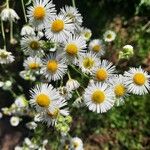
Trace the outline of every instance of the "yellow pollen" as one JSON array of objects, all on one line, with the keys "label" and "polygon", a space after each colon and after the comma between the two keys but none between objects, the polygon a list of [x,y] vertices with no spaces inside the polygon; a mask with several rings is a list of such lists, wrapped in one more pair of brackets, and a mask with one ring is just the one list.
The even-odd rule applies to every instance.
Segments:
[{"label": "yellow pollen", "polygon": [[78,142],[74,142],[73,144],[75,149],[76,148],[80,145],[79,144]]},{"label": "yellow pollen", "polygon": [[46,12],[45,14],[45,8],[41,6],[39,6],[35,8],[34,11],[33,15],[35,19],[39,20],[43,20],[45,16]]},{"label": "yellow pollen", "polygon": [[58,19],[54,21],[53,21],[51,29],[53,32],[59,32],[63,30],[64,28],[64,21],[59,19]]},{"label": "yellow pollen", "polygon": [[116,96],[119,97],[124,96],[126,89],[125,91],[125,86],[121,84],[117,84],[119,85],[116,85],[114,91]]},{"label": "yellow pollen", "polygon": [[29,63],[29,68],[34,70],[35,69],[39,68],[39,64],[35,63],[31,63],[30,65]]},{"label": "yellow pollen", "polygon": [[59,109],[56,109],[52,112],[47,112],[48,116],[52,118],[57,118],[59,114]]},{"label": "yellow pollen", "polygon": [[105,98],[105,93],[103,91],[99,90],[95,90],[92,95],[92,101],[95,103],[99,104],[103,102],[104,102]]},{"label": "yellow pollen", "polygon": [[66,52],[70,55],[72,56],[77,54],[78,50],[78,47],[74,44],[68,44],[68,46],[66,48]]},{"label": "yellow pollen", "polygon": [[4,52],[0,53],[0,57],[5,59],[6,57],[7,59],[8,55],[7,53],[2,53]]},{"label": "yellow pollen", "polygon": [[95,52],[99,52],[101,50],[101,46],[99,45],[95,45],[92,50]]},{"label": "yellow pollen", "polygon": [[37,104],[42,107],[48,107],[50,105],[51,101],[47,95],[45,94],[39,94],[36,99]]},{"label": "yellow pollen", "polygon": [[108,76],[108,75],[107,71],[103,68],[101,68],[97,70],[96,75],[97,80],[102,81],[106,80]]},{"label": "yellow pollen", "polygon": [[142,73],[136,73],[133,77],[133,79],[134,83],[140,86],[144,85],[146,81],[146,78],[144,74]]},{"label": "yellow pollen", "polygon": [[37,41],[31,41],[30,44],[30,48],[33,50],[38,50],[40,47],[40,43]]},{"label": "yellow pollen", "polygon": [[111,33],[110,35],[109,33],[107,36],[108,39],[111,39],[112,37]]},{"label": "yellow pollen", "polygon": [[93,59],[91,58],[85,57],[87,58],[84,58],[83,62],[83,66],[86,68],[91,69],[94,65],[95,64]]},{"label": "yellow pollen", "polygon": [[47,64],[47,67],[48,71],[52,72],[50,73],[55,73],[56,72],[58,68],[58,64],[56,60],[49,60]]}]

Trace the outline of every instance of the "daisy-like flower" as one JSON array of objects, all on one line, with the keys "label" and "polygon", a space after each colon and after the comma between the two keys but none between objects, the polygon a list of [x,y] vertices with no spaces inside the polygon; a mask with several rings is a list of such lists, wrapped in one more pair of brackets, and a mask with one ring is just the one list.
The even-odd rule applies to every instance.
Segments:
[{"label": "daisy-like flower", "polygon": [[67,89],[67,88],[63,86],[64,87],[59,87],[58,89],[61,96],[67,100],[70,100],[68,99],[72,98],[72,91]]},{"label": "daisy-like flower", "polygon": [[104,55],[105,51],[104,50],[104,46],[101,40],[97,39],[93,39],[95,40],[90,41],[89,46],[89,50],[93,52],[94,53],[95,53],[99,56],[100,56]]},{"label": "daisy-like flower", "polygon": [[71,150],[84,150],[83,145],[83,144],[82,140],[78,137],[75,137],[71,139],[70,144]]},{"label": "daisy-like flower", "polygon": [[127,92],[127,88],[125,84],[125,83],[127,79],[122,75],[114,75],[116,76],[112,76],[108,81],[109,85],[110,83],[110,88],[112,88],[114,92],[115,96],[115,102],[117,106],[118,106],[123,103],[124,103],[124,100],[127,95],[128,95]]},{"label": "daisy-like flower", "polygon": [[37,0],[33,1],[33,6],[30,6],[28,9],[28,13],[27,11],[28,15],[26,16],[28,16],[30,24],[31,24],[37,28],[39,30],[43,29],[45,24],[53,17],[56,15],[55,5],[51,2],[53,1],[47,0]]},{"label": "daisy-like flower", "polygon": [[30,90],[31,97],[30,104],[35,107],[38,112],[42,112],[46,111],[51,108],[51,109],[56,107],[55,106],[55,105],[58,100],[62,98],[61,97],[58,91],[54,88],[53,87],[50,83],[49,85],[47,84],[43,84],[35,86],[32,90]]},{"label": "daisy-like flower", "polygon": [[28,55],[34,55],[32,56],[37,55],[43,55],[43,51],[41,47],[42,44],[39,37],[37,36],[38,37],[34,36],[27,36],[29,37],[25,36],[27,37],[23,37],[21,41],[21,47],[25,54]]},{"label": "daisy-like flower", "polygon": [[0,64],[8,64],[13,62],[14,61],[14,57],[11,52],[9,52],[3,49],[0,49]]},{"label": "daisy-like flower", "polygon": [[87,41],[89,41],[92,35],[92,33],[90,29],[86,28],[81,28],[81,32],[80,30],[81,34],[80,32],[81,36],[83,36],[83,38]]},{"label": "daisy-like flower", "polygon": [[57,101],[56,106],[56,107],[46,111],[46,112],[40,114],[39,119],[43,122],[47,123],[48,126],[52,126],[50,125],[54,126],[57,122],[58,116],[60,115],[64,116],[68,116],[69,114],[68,108],[66,108],[67,102],[62,98],[61,100],[61,98]]},{"label": "daisy-like flower", "polygon": [[72,32],[74,32],[75,27],[74,24],[71,19],[63,15],[57,15],[59,16],[55,16],[54,18],[47,22],[46,26],[45,27],[45,36],[50,40],[54,42],[62,42],[66,40],[70,36]]},{"label": "daisy-like flower", "polygon": [[104,41],[109,42],[110,42],[114,41],[116,37],[116,33],[113,31],[109,30],[105,32],[103,36],[104,36]]},{"label": "daisy-like flower", "polygon": [[12,116],[10,119],[10,124],[13,126],[18,126],[20,121],[20,118],[16,116]]},{"label": "daisy-like flower", "polygon": [[68,90],[69,91],[75,90],[79,88],[80,84],[77,80],[71,78],[67,81],[66,86],[66,87]]},{"label": "daisy-like flower", "polygon": [[127,87],[129,92],[134,93],[132,94],[142,95],[147,94],[150,89],[150,85],[149,78],[150,80],[150,75],[140,67],[138,68],[130,68],[128,72],[127,70],[124,75],[127,79],[127,82],[126,80],[125,84]]},{"label": "daisy-like flower", "polygon": [[10,20],[14,21],[19,19],[19,17],[15,11],[16,10],[14,10],[10,8],[6,8],[2,10],[1,14],[1,18],[3,21],[7,21]]},{"label": "daisy-like flower", "polygon": [[43,64],[43,68],[41,69],[43,73],[43,74],[46,78],[47,79],[50,81],[52,80],[55,81],[61,79],[65,74],[67,70],[66,59],[61,55],[50,54],[47,58],[47,59],[44,60]]},{"label": "daisy-like flower", "polygon": [[77,28],[79,27],[77,26],[81,26],[83,21],[83,18],[77,9],[77,8],[70,6],[65,6],[65,7],[61,9],[60,14],[65,15],[65,16],[70,18]]},{"label": "daisy-like flower", "polygon": [[115,73],[115,69],[116,70],[114,65],[110,62],[106,60],[103,60],[101,61],[99,66],[95,68],[94,69],[92,72],[92,73],[94,77],[97,81],[101,82],[105,81]]},{"label": "daisy-like flower", "polygon": [[30,36],[28,35],[32,36],[35,36],[35,33],[33,28],[29,25],[27,25],[23,26],[23,28],[21,30],[21,36]]},{"label": "daisy-like flower", "polygon": [[89,84],[89,86],[85,89],[84,98],[85,105],[90,109],[88,110],[94,111],[92,112],[102,113],[106,112],[113,107],[115,101],[114,100],[114,93],[112,89],[107,85],[109,84],[103,83],[99,83],[98,82],[94,83]]},{"label": "daisy-like flower", "polygon": [[88,53],[83,54],[78,57],[78,64],[82,71],[83,72],[89,74],[90,73],[91,74],[94,69],[99,66],[99,62],[101,61],[97,58],[97,55],[90,52]]},{"label": "daisy-like flower", "polygon": [[30,70],[34,71],[40,69],[42,65],[42,62],[40,58],[36,56],[34,57],[28,57],[24,62],[23,66],[24,66],[26,70]]},{"label": "daisy-like flower", "polygon": [[85,52],[85,50],[84,50],[86,47],[86,41],[82,38],[84,37],[78,36],[70,36],[64,43],[64,52],[66,55],[68,59],[68,61],[76,62],[75,61],[76,57],[81,54]]}]

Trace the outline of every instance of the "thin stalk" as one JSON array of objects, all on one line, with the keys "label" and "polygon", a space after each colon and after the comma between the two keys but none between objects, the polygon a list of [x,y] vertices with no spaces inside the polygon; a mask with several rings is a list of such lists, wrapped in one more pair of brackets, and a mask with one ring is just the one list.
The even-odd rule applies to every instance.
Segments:
[{"label": "thin stalk", "polygon": [[10,42],[13,38],[13,22],[11,18],[10,23]]},{"label": "thin stalk", "polygon": [[69,71],[68,70],[67,74],[70,81],[71,77]]},{"label": "thin stalk", "polygon": [[3,38],[4,44],[4,48],[6,51],[6,39],[4,29],[4,25],[2,19],[1,20],[1,29]]},{"label": "thin stalk", "polygon": [[25,1],[21,0],[23,11],[26,24],[27,22],[27,18],[25,8],[24,2]]},{"label": "thin stalk", "polygon": [[6,8],[9,8],[9,0],[6,0]]},{"label": "thin stalk", "polygon": [[76,7],[75,2],[75,0],[72,0],[72,3],[73,7]]}]

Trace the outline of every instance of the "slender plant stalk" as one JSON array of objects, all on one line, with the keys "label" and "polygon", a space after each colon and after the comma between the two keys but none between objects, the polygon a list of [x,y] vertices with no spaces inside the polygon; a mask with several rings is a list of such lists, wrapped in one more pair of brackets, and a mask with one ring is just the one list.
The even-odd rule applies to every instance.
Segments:
[{"label": "slender plant stalk", "polygon": [[11,18],[10,23],[10,40],[14,39],[13,38],[13,22]]},{"label": "slender plant stalk", "polygon": [[24,0],[21,0],[23,11],[26,24],[27,22],[27,18],[25,9]]},{"label": "slender plant stalk", "polygon": [[9,0],[6,0],[6,7],[9,8]]},{"label": "slender plant stalk", "polygon": [[4,25],[2,19],[1,20],[1,27],[2,35],[4,43],[4,49],[6,49],[6,39],[4,29]]},{"label": "slender plant stalk", "polygon": [[72,3],[73,7],[76,7],[75,2],[75,0],[72,0]]}]

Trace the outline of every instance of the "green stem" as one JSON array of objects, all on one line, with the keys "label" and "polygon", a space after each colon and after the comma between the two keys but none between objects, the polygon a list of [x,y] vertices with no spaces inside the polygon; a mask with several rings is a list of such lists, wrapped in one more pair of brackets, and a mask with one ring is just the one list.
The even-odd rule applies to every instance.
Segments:
[{"label": "green stem", "polygon": [[78,70],[72,65],[70,65],[74,70],[80,74],[85,76],[85,77],[89,79],[90,77],[88,75],[84,74]]},{"label": "green stem", "polygon": [[6,8],[9,8],[9,0],[6,0]]},{"label": "green stem", "polygon": [[25,1],[21,0],[23,11],[26,24],[27,22],[27,18],[25,8],[24,2]]},{"label": "green stem", "polygon": [[72,3],[73,7],[76,7],[75,2],[75,0],[72,0]]},{"label": "green stem", "polygon": [[4,48],[6,51],[6,39],[4,29],[4,25],[2,19],[1,22],[1,29],[4,42]]},{"label": "green stem", "polygon": [[10,40],[14,39],[13,38],[13,22],[11,18],[10,23]]},{"label": "green stem", "polygon": [[72,79],[70,75],[69,70],[67,73],[69,80]]}]

